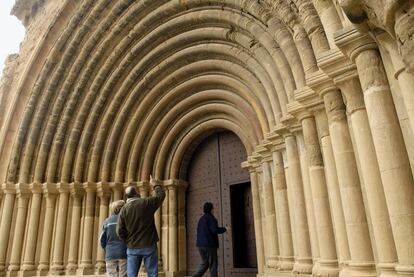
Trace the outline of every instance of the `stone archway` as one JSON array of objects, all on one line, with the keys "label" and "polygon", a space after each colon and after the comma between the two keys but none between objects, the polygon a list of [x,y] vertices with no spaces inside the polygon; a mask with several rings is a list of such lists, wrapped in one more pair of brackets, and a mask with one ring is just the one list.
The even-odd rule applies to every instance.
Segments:
[{"label": "stone archway", "polygon": [[187,274],[193,274],[196,270],[200,261],[196,245],[196,231],[198,219],[202,213],[202,204],[207,201],[212,202],[215,208],[213,213],[218,219],[220,225],[231,226],[231,230],[219,238],[220,247],[218,252],[219,258],[219,276],[255,276],[257,272],[257,265],[252,202],[249,173],[241,168],[240,164],[246,159],[246,151],[241,141],[233,132],[220,132],[205,138],[198,146],[193,154],[188,168],[187,179],[189,184],[186,197],[187,261]]}]

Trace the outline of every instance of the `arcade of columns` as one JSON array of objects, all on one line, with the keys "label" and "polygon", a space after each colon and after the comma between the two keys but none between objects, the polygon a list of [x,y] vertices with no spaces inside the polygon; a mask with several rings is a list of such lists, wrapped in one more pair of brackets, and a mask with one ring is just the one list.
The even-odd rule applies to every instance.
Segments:
[{"label": "arcade of columns", "polygon": [[155,216],[159,235],[160,268],[163,274],[173,276],[186,275],[186,235],[185,210],[186,171],[193,149],[207,135],[222,129],[231,130],[238,135],[246,147],[248,158],[241,166],[250,171],[259,275],[272,276],[308,275],[323,276],[414,276],[414,48],[414,5],[411,1],[371,0],[232,0],[143,1],[79,0],[18,0],[12,12],[26,25],[27,35],[19,55],[10,56],[0,87],[0,144],[1,148],[0,165],[0,276],[69,275],[103,274],[105,268],[103,251],[98,246],[98,234],[111,201],[122,199],[124,187],[136,184],[144,198],[149,192],[148,180],[150,172],[166,186],[167,198]]}]

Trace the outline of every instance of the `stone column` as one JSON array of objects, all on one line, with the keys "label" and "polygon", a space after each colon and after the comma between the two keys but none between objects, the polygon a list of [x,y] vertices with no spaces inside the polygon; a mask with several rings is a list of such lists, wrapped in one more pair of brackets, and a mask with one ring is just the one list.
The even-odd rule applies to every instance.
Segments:
[{"label": "stone column", "polygon": [[178,184],[173,180],[169,180],[171,181],[165,185],[168,191],[168,241],[168,264],[169,266],[168,271],[173,275],[177,273],[178,269],[178,228],[177,224],[178,218],[177,213],[178,215]]},{"label": "stone column", "polygon": [[303,130],[303,134],[307,153],[311,188],[311,192],[313,197],[313,204],[316,212],[315,216],[320,253],[320,274],[323,276],[337,276],[339,273],[333,228],[331,217],[328,194],[324,172],[324,167],[315,120],[313,116],[307,116],[301,119]]},{"label": "stone column", "polygon": [[275,205],[276,207],[279,230],[280,242],[280,254],[279,258],[280,262],[280,270],[285,271],[290,271],[293,269],[294,259],[291,225],[289,212],[287,192],[287,188],[286,184],[284,171],[283,158],[281,153],[276,150],[273,154],[273,163],[274,169],[273,182],[273,186],[275,194]]},{"label": "stone column", "polygon": [[396,41],[390,37],[388,33],[384,32],[383,34],[376,36],[385,47],[389,53],[395,72],[394,76],[398,81],[401,90],[401,94],[404,100],[404,104],[410,124],[412,130],[414,133],[414,93],[412,93],[414,86],[414,77],[412,73],[407,72],[407,68],[405,64],[404,64],[398,51]]},{"label": "stone column", "polygon": [[29,218],[27,236],[26,241],[23,261],[21,270],[25,273],[22,275],[27,276],[35,274],[35,259],[36,249],[38,238],[39,222],[41,209],[42,197],[42,184],[31,184],[30,187],[32,194],[32,198],[31,202]]},{"label": "stone column", "polygon": [[[102,182],[97,185],[97,191],[100,202],[99,211],[99,230],[98,235],[100,236],[102,229],[103,224],[105,220],[108,216],[109,202],[111,196],[110,189],[108,184]],[[96,260],[95,269],[95,273],[99,275],[100,274],[104,274],[106,269],[105,258],[105,253],[100,244],[99,240],[96,242],[98,243]]]},{"label": "stone column", "polygon": [[0,271],[5,271],[5,260],[6,258],[10,232],[13,212],[15,199],[15,189],[14,185],[10,184],[2,184],[2,188],[4,195],[4,200],[0,225]]},{"label": "stone column", "polygon": [[320,252],[317,231],[315,216],[316,215],[314,207],[312,194],[308,162],[308,157],[302,131],[295,133],[298,148],[299,158],[301,170],[304,193],[306,212],[307,216],[311,249],[313,263],[312,274],[316,276],[320,275]]},{"label": "stone column", "polygon": [[[411,128],[414,133],[414,94],[412,93],[412,89],[414,86],[414,76],[413,72],[409,72],[407,65],[403,61],[397,44],[398,40],[390,36],[388,32],[384,32],[375,35],[375,38],[378,40],[381,50],[384,49],[389,54],[394,70],[394,77],[398,82],[400,89],[400,94],[401,94]],[[404,32],[407,34],[409,33],[403,28]],[[409,14],[406,18],[410,18]]]},{"label": "stone column", "polygon": [[1,223],[2,208],[3,195],[3,191],[1,189],[0,192],[0,221]]},{"label": "stone column", "polygon": [[249,167],[251,181],[252,197],[253,206],[254,222],[255,233],[256,243],[256,247],[258,267],[258,274],[263,276],[264,272],[264,268],[265,264],[263,233],[262,226],[262,222],[261,217],[262,219],[260,204],[260,199],[258,187],[257,173],[255,171],[253,167]]},{"label": "stone column", "polygon": [[68,259],[68,263],[66,268],[67,270],[67,275],[75,275],[78,268],[78,250],[79,246],[81,218],[82,206],[83,190],[80,184],[76,183],[72,183],[70,186],[72,199],[72,214],[70,232],[70,239]]},{"label": "stone column", "polygon": [[124,187],[122,183],[111,183],[110,187],[112,188],[113,192],[113,201],[123,200]]},{"label": "stone column", "polygon": [[17,184],[17,195],[18,201],[16,219],[16,223],[14,231],[10,260],[8,269],[10,276],[14,276],[20,268],[20,264],[23,244],[25,231],[26,227],[26,220],[29,201],[30,194],[29,185],[25,184]]},{"label": "stone column", "polygon": [[169,244],[168,239],[169,234],[167,233],[169,232],[168,228],[169,224],[168,220],[169,206],[169,191],[167,190],[165,191],[166,195],[165,199],[163,202],[161,208],[161,255],[163,262],[164,271],[168,271],[169,266],[168,255],[169,248],[168,245]]},{"label": "stone column", "polygon": [[334,154],[337,170],[346,224],[351,257],[349,265],[351,269],[351,276],[355,272],[365,272],[370,276],[376,276],[372,248],[362,195],[357,166],[353,150],[344,108],[342,101],[338,102],[334,96],[340,96],[339,91],[335,90],[328,90],[323,96],[327,113]]},{"label": "stone column", "polygon": [[396,269],[399,274],[414,275],[414,225],[414,202],[412,198],[414,194],[414,181],[408,157],[398,119],[395,109],[386,75],[376,44],[372,41],[368,35],[363,35],[351,29],[345,29],[341,34],[342,38],[337,40],[337,45],[347,53],[356,64],[364,96],[365,104],[372,133],[387,204],[391,220],[391,224],[395,241],[399,264]]},{"label": "stone column", "polygon": [[350,259],[350,255],[343,208],[339,186],[335,161],[329,131],[328,121],[325,110],[318,110],[315,115],[319,136],[325,169],[325,174],[329,197],[333,224],[338,258],[339,263],[342,269],[340,273],[340,277],[346,275],[346,269],[345,262]]},{"label": "stone column", "polygon": [[83,235],[81,261],[80,267],[78,270],[78,274],[83,275],[89,275],[94,273],[92,261],[93,238],[94,232],[94,228],[96,191],[96,184],[89,182],[84,184],[85,196],[85,206]]},{"label": "stone column", "polygon": [[263,240],[264,265],[264,269],[266,272],[268,267],[267,260],[267,259],[269,255],[269,247],[270,247],[268,243],[265,243],[265,238],[267,238],[268,237],[266,220],[265,207],[264,199],[263,180],[263,175],[262,168],[260,165],[256,165],[256,176],[258,188],[258,192],[260,208],[260,212],[261,216],[260,220],[262,232]]},{"label": "stone column", "polygon": [[55,214],[55,209],[57,194],[57,192],[55,184],[51,184],[47,183],[48,184],[43,184],[43,193],[46,200],[46,204],[45,217],[44,224],[42,232],[42,245],[40,254],[40,258],[38,266],[38,275],[43,275],[47,274],[49,270],[50,254],[51,246],[53,235],[54,222]]},{"label": "stone column", "polygon": [[265,223],[267,236],[268,251],[267,255],[266,260],[267,267],[275,269],[278,265],[278,260],[279,250],[277,228],[276,216],[275,207],[275,202],[273,192],[271,170],[271,160],[267,158],[263,161],[262,166],[262,173],[263,199],[263,203],[265,215]]},{"label": "stone column", "polygon": [[298,252],[295,258],[294,272],[299,273],[308,274],[312,272],[312,260],[309,234],[307,218],[306,214],[305,203],[302,180],[298,151],[295,137],[293,135],[287,134],[285,138],[287,156],[289,167],[288,167],[290,182],[288,184],[292,186],[292,190],[294,197],[294,202],[292,203],[293,209],[293,214],[295,229],[297,248]]},{"label": "stone column", "polygon": [[67,218],[69,198],[70,189],[69,188],[69,184],[61,183],[56,186],[59,192],[59,199],[57,217],[57,221],[55,235],[55,239],[53,251],[51,270],[52,273],[58,275],[62,274],[64,271],[63,259],[65,242],[66,232]]},{"label": "stone column", "polygon": [[355,74],[336,79],[339,86],[346,101],[346,107],[348,114],[348,118],[352,123],[353,126],[352,131],[355,142],[354,146],[356,154],[360,162],[360,173],[364,181],[364,190],[366,191],[367,205],[371,219],[378,257],[378,261],[377,268],[381,271],[381,275],[385,274],[386,276],[395,275],[394,265],[398,260],[387,207],[385,196],[376,154],[366,111],[361,87],[355,71]]},{"label": "stone column", "polygon": [[186,191],[188,186],[188,182],[180,181],[178,189],[178,244],[179,250],[178,248],[179,266],[179,272],[184,275],[186,273],[187,257],[186,249],[187,245],[186,226],[185,216],[186,210],[185,211],[186,205]]}]

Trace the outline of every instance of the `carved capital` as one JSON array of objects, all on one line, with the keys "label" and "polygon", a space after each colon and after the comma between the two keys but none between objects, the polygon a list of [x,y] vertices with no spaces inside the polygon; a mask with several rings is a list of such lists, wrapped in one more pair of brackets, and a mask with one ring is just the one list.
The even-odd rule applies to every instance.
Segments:
[{"label": "carved capital", "polygon": [[83,184],[83,188],[85,191],[86,192],[91,192],[91,191],[95,192],[97,188],[97,183],[93,182],[86,182],[84,183]]},{"label": "carved capital", "polygon": [[343,75],[347,75],[352,72],[356,73],[356,65],[346,56],[344,54],[340,49],[334,48],[323,53],[319,56],[317,62],[320,69],[331,78],[333,79],[336,85],[335,79]]},{"label": "carved capital", "polygon": [[111,194],[111,191],[110,184],[106,182],[99,182],[97,185],[97,193],[98,197],[102,199],[102,198],[106,198],[106,199],[110,198]]},{"label": "carved capital", "polygon": [[84,193],[83,185],[82,184],[77,182],[74,182],[69,184],[71,195],[74,197],[82,197]]},{"label": "carved capital", "polygon": [[70,185],[68,183],[60,182],[62,183],[57,183],[56,186],[59,193],[70,193]]},{"label": "carved capital", "polygon": [[17,197],[22,198],[29,198],[31,193],[30,186],[31,185],[23,183],[20,183],[16,184],[16,191]]},{"label": "carved capital", "polygon": [[309,87],[313,90],[315,94],[319,96],[318,103],[322,102],[323,96],[328,92],[332,90],[336,90],[337,89],[335,84],[334,83],[332,78],[323,71],[319,70],[307,75],[307,79],[306,80]]},{"label": "carved capital", "polygon": [[4,194],[16,194],[16,185],[11,183],[3,183],[1,187],[2,190]]},{"label": "carved capital", "polygon": [[43,193],[45,197],[56,197],[58,193],[58,189],[57,188],[56,183],[43,183],[42,186]]},{"label": "carved capital", "polygon": [[357,56],[362,52],[367,50],[378,49],[376,42],[367,34],[363,34],[358,31],[354,26],[348,26],[335,33],[335,43],[340,50],[354,62]]},{"label": "carved capital", "polygon": [[[302,121],[307,118],[313,116],[311,112],[304,106],[300,103],[297,101],[290,103],[287,106],[288,112],[295,116],[299,121]],[[314,93],[309,87],[308,89],[313,93]]]}]

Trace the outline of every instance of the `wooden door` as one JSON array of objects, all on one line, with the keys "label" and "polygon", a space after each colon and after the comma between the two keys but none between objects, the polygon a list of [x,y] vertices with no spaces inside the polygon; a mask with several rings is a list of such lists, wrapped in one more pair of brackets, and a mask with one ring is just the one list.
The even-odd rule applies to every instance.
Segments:
[{"label": "wooden door", "polygon": [[[231,132],[221,132],[207,138],[199,145],[194,153],[189,166],[188,173],[189,186],[187,191],[186,206],[187,246],[187,274],[191,275],[196,271],[200,263],[200,259],[196,245],[196,233],[198,221],[202,214],[202,207],[205,202],[212,202],[215,208],[213,212],[221,226],[231,226],[235,224],[236,229],[231,228],[230,232],[219,236],[219,242],[220,246],[218,251],[219,261],[219,276],[252,277],[257,274],[257,264],[253,220],[253,215],[249,173],[240,168],[241,163],[247,159],[245,148],[239,138]],[[240,250],[246,251],[241,255]]]}]

